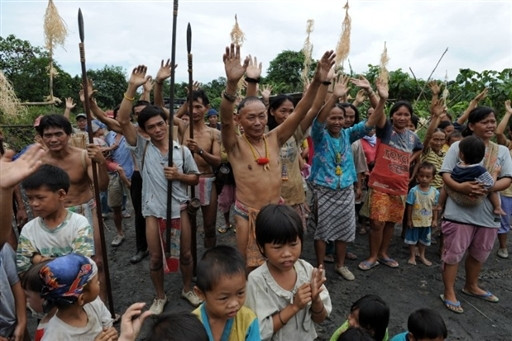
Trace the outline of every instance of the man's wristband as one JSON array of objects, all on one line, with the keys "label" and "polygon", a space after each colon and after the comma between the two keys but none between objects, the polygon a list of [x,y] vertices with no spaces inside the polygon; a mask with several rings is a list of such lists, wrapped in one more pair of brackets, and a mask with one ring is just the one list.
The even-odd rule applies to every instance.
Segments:
[{"label": "man's wristband", "polygon": [[222,95],[223,95],[224,98],[228,101],[233,103],[235,102],[237,98],[237,94],[236,93],[234,94],[229,94],[224,91]]},{"label": "man's wristband", "polygon": [[246,82],[249,83],[259,83],[261,79],[260,77],[257,78],[245,77]]},{"label": "man's wristband", "polygon": [[322,84],[328,86],[329,84],[330,86],[332,82],[330,81],[322,81]]}]

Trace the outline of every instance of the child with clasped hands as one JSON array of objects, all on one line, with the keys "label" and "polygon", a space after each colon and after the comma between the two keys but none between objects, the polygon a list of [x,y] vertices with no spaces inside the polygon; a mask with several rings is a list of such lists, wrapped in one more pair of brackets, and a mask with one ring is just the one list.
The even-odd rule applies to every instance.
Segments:
[{"label": "child with clasped hands", "polygon": [[322,323],[332,310],[330,296],[324,284],[326,280],[323,267],[315,268],[307,262],[299,258],[302,250],[303,232],[301,220],[297,212],[289,206],[269,204],[262,209],[256,218],[256,236],[258,247],[266,259],[265,263],[249,274],[247,289],[246,305],[254,311],[259,318],[261,340],[314,340],[317,336],[314,323]]}]

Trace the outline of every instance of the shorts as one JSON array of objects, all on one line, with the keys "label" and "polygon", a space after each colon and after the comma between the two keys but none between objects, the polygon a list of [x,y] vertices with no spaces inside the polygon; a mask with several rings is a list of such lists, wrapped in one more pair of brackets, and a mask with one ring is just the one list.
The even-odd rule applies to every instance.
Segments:
[{"label": "shorts", "polygon": [[68,210],[72,212],[80,214],[86,217],[91,227],[94,226],[93,219],[93,211],[96,207],[96,203],[94,198],[88,201],[88,202],[81,204],[67,207]]},{"label": "shorts", "polygon": [[218,209],[224,214],[230,212],[231,207],[235,202],[235,186],[230,184],[224,184],[220,193],[218,197]]},{"label": "shorts", "polygon": [[511,221],[512,209],[512,197],[504,196],[505,195],[500,195],[501,201],[501,205],[502,209],[508,214],[501,216],[501,222],[500,227],[498,231],[498,234],[505,234],[509,232],[511,228],[510,225]]},{"label": "shorts", "polygon": [[406,195],[392,195],[373,189],[369,189],[368,195],[369,197],[369,218],[376,221],[383,222],[392,222],[397,223],[402,222],[406,203]]},{"label": "shorts", "polygon": [[107,202],[109,207],[121,207],[123,203],[123,195],[129,193],[128,188],[126,187],[118,173],[109,174],[108,197]]},{"label": "shorts", "polygon": [[443,220],[441,227],[443,235],[443,247],[441,259],[445,264],[458,264],[463,258],[466,251],[480,263],[484,263],[491,252],[497,236],[498,228],[480,227],[447,220]]},{"label": "shorts", "polygon": [[407,228],[405,232],[405,235],[404,242],[409,245],[417,245],[418,242],[426,246],[430,246],[431,244],[431,227],[415,227],[411,228]]},{"label": "shorts", "polygon": [[201,177],[199,178],[199,182],[195,187],[195,194],[198,198],[200,202],[201,206],[206,206],[210,205],[211,198],[213,185],[214,185],[215,177]]}]

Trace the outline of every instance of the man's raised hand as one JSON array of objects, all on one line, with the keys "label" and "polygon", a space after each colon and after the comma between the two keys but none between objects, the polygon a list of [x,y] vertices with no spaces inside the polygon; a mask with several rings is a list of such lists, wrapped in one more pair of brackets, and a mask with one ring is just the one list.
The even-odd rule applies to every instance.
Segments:
[{"label": "man's raised hand", "polygon": [[241,65],[240,58],[240,46],[232,44],[228,48],[227,46],[223,56],[223,60],[225,65],[225,69],[227,80],[232,82],[237,83],[244,74],[249,64],[249,57],[246,57]]}]

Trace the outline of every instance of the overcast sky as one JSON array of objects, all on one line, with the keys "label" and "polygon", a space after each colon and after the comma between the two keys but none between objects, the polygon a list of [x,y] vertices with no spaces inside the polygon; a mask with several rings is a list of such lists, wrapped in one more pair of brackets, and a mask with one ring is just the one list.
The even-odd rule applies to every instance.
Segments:
[{"label": "overcast sky", "polygon": [[[390,59],[388,70],[400,69],[410,73],[410,67],[418,78],[427,79],[444,50],[449,48],[433,77],[438,79],[455,78],[459,68],[468,68],[478,71],[487,70],[501,70],[512,67],[512,0],[487,1],[421,0],[396,1],[392,0],[351,0],[349,12],[352,19],[351,47],[349,60],[355,72],[366,72],[368,64],[378,65],[385,41]],[[192,46],[195,80],[207,82],[224,75],[222,56],[225,46],[230,43],[230,32],[234,24],[235,13],[246,38],[241,53],[256,55],[266,69],[271,61],[283,50],[300,51],[306,36],[306,21],[312,18],[315,23],[311,38],[314,47],[313,58],[318,59],[325,50],[335,49],[341,30],[345,1],[323,0],[181,0],[179,4],[177,28],[176,73],[177,82],[188,80],[186,56],[186,27],[189,21],[192,27]],[[172,1],[120,1],[91,0],[87,1],[54,1],[61,16],[67,24],[68,34],[64,47],[57,47],[54,58],[72,76],[80,73],[77,16],[79,6],[84,14],[85,30],[86,63],[88,69],[98,69],[106,65],[122,66],[128,73],[138,64],[146,64],[150,74],[155,74],[162,58],[170,58],[172,22]],[[12,34],[37,46],[44,46],[43,19],[48,0],[0,0],[0,33],[2,37]]]}]

